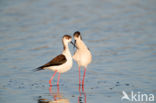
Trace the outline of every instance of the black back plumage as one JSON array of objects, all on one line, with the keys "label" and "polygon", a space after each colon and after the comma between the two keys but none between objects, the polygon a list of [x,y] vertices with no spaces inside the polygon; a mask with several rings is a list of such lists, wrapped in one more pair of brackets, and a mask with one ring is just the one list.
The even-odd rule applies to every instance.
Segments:
[{"label": "black back plumage", "polygon": [[53,59],[47,63],[42,66],[39,67],[34,70],[36,71],[43,70],[47,67],[54,66],[56,66],[64,64],[67,60],[65,56],[66,55],[61,54],[57,56]]}]

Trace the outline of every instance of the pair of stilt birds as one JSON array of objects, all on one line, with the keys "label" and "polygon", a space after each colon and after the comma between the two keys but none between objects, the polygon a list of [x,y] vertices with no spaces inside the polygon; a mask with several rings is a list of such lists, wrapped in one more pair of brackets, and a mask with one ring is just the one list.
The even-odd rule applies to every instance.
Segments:
[{"label": "pair of stilt birds", "polygon": [[[49,84],[52,86],[51,80],[52,81],[54,77],[57,72],[59,73],[58,76],[57,85],[59,85],[59,82],[61,73],[67,72],[67,71],[71,69],[73,63],[72,59],[74,59],[77,63],[79,67],[79,84],[81,84],[80,75],[80,67],[84,67],[84,73],[82,83],[83,86],[84,84],[84,80],[87,66],[89,65],[87,64],[90,64],[92,60],[92,56],[90,51],[83,41],[82,42],[82,37],[79,31],[76,31],[73,35],[75,42],[73,43],[72,41],[72,37],[69,35],[64,35],[62,39],[63,47],[64,47],[63,50],[62,54],[61,54],[57,56],[47,63],[35,69],[35,71],[43,70],[48,69],[54,71],[54,73],[49,81]],[[73,56],[71,54],[68,46],[68,43],[70,43],[74,45],[72,46],[76,47],[76,50]]]}]

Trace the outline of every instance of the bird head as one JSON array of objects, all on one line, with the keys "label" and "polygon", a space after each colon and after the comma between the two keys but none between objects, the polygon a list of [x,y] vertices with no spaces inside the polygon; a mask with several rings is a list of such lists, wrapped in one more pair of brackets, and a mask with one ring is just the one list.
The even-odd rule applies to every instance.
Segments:
[{"label": "bird head", "polygon": [[72,42],[72,37],[69,35],[64,35],[62,41],[63,39],[63,42],[67,43]]},{"label": "bird head", "polygon": [[63,40],[64,43],[70,43],[75,47],[76,47],[74,43],[72,41],[72,37],[69,35],[64,35],[62,40]]},{"label": "bird head", "polygon": [[74,39],[76,40],[81,39],[82,41],[82,37],[79,31],[76,31],[73,35]]}]

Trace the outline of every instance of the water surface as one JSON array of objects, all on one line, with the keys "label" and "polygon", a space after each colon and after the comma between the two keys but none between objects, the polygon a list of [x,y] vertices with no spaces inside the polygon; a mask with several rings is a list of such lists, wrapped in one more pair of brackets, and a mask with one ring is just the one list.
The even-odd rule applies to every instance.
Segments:
[{"label": "water surface", "polygon": [[[64,102],[76,103],[80,102],[85,103],[85,99],[87,103],[100,103],[105,101],[108,103],[120,103],[123,90],[129,93],[132,91],[136,92],[156,94],[156,42],[156,1],[154,0],[92,0],[78,0],[80,1],[68,0],[65,1],[61,0],[1,0],[0,3],[0,78],[0,103],[8,103],[12,102],[17,103],[36,103],[46,101],[55,101],[59,99],[64,100]],[[62,49],[62,44],[61,39],[64,34],[72,35],[78,29],[82,34],[83,39],[90,49],[93,55],[93,61],[88,67],[85,82],[84,91],[79,92],[78,77],[78,67],[75,62],[71,70],[61,75],[60,85],[58,90],[56,85],[57,77],[54,78],[52,92],[50,93],[48,81],[51,76],[52,76],[53,72],[48,70],[39,72],[33,72],[32,70],[50,60],[57,55],[61,53]],[[74,50],[70,44],[70,49],[73,55]],[[83,70],[82,68],[81,74],[83,74]]]}]

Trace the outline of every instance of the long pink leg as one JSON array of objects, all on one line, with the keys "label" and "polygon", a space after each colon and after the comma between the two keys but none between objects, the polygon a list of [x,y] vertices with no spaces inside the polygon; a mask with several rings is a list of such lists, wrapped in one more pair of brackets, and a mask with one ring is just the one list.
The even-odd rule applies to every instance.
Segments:
[{"label": "long pink leg", "polygon": [[53,79],[57,71],[57,69],[49,81],[50,86],[52,86],[51,82]]},{"label": "long pink leg", "polygon": [[84,72],[83,76],[82,85],[84,85],[84,81],[86,72],[86,68],[84,68]]},{"label": "long pink leg", "polygon": [[59,83],[61,72],[60,74],[59,72],[58,77],[57,85],[59,85]]},{"label": "long pink leg", "polygon": [[81,77],[80,66],[79,69],[79,85],[81,85]]}]

